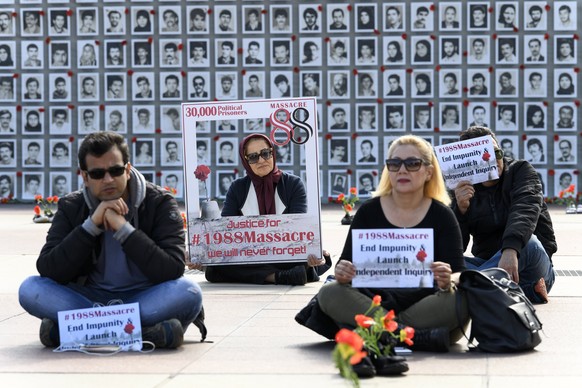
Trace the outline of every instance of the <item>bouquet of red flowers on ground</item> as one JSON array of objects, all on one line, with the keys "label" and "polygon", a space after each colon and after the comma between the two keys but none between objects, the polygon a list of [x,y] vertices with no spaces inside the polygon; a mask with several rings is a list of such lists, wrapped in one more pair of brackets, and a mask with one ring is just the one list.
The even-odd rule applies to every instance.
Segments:
[{"label": "bouquet of red flowers on ground", "polygon": [[58,196],[50,196],[45,198],[41,195],[36,195],[34,199],[37,205],[34,208],[34,214],[33,221],[38,222],[50,222],[54,216],[56,212],[57,208]]},{"label": "bouquet of red flowers on ground", "polygon": [[410,327],[399,328],[398,324],[395,320],[395,314],[392,309],[385,314],[380,307],[381,297],[377,294],[373,299],[371,306],[365,313],[356,315],[355,319],[357,326],[353,331],[342,329],[335,335],[337,344],[333,352],[333,359],[342,376],[350,380],[354,386],[359,387],[358,376],[391,375],[400,374],[408,371],[408,366],[403,357],[395,356],[394,346],[400,342],[409,346],[413,346],[414,329]]},{"label": "bouquet of red flowers on ground", "polygon": [[343,193],[339,194],[336,200],[336,202],[341,204],[347,216],[349,216],[351,211],[354,210],[354,206],[359,200],[357,193],[357,188],[353,187],[349,189],[349,194],[347,195]]}]

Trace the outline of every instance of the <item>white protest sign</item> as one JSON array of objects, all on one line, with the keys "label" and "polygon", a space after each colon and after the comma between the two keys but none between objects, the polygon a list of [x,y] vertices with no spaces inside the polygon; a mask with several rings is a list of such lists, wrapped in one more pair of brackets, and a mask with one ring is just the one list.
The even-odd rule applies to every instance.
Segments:
[{"label": "white protest sign", "polygon": [[315,232],[318,228],[317,219],[305,214],[289,214],[287,215],[226,217],[210,222],[200,219],[193,220],[190,229],[190,257],[192,262],[217,265],[224,264],[232,264],[232,258],[236,258],[236,263],[261,263],[272,262],[277,257],[279,262],[284,257],[292,259],[286,261],[304,261],[309,254],[320,255],[320,236]]},{"label": "white protest sign", "polygon": [[500,178],[499,174],[494,149],[494,144],[491,135],[487,136],[451,143],[434,147],[436,155],[448,189],[455,189],[459,182],[464,180],[469,181],[473,184],[479,183]]},{"label": "white protest sign", "polygon": [[433,274],[429,266],[434,260],[434,234],[432,229],[424,229],[352,229],[352,261],[356,268],[356,276],[352,281],[352,286],[359,288],[433,288]]},{"label": "white protest sign", "polygon": [[[184,179],[186,186],[186,212],[188,223],[188,236],[191,261],[210,265],[276,262],[306,262],[309,253],[321,258],[321,240],[319,170],[317,142],[317,104],[314,97],[263,100],[220,101],[182,104],[182,126],[184,141]],[[288,152],[297,156],[304,155],[305,162],[301,172],[294,170],[301,163],[294,163],[286,167],[278,161],[277,168],[301,177],[306,187],[307,197],[307,213],[275,215],[221,217],[217,205],[210,220],[200,214],[209,204],[200,200],[199,182],[193,173],[199,165],[203,165],[197,154],[197,140],[215,143],[218,154],[218,143],[225,139],[218,128],[226,121],[238,124],[229,133],[229,141],[235,145],[228,161],[216,154],[214,159],[207,158],[211,175],[217,183],[221,174],[245,174],[238,156],[237,142],[251,133],[261,133],[270,137],[276,155],[279,147],[288,148]],[[208,197],[224,198],[226,193],[217,191]],[[216,128],[216,135],[205,129]],[[254,126],[259,121],[263,126]]]},{"label": "white protest sign", "polygon": [[89,345],[113,345],[118,346],[125,351],[140,351],[142,347],[142,333],[139,309],[139,303],[126,304],[58,312],[58,321],[60,340],[60,350],[77,350]]}]

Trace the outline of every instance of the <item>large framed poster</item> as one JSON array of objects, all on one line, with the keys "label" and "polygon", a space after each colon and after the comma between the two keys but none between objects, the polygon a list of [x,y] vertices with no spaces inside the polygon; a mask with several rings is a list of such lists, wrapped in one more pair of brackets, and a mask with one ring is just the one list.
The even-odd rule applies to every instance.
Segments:
[{"label": "large framed poster", "polygon": [[[321,257],[321,239],[317,126],[317,105],[314,97],[282,99],[188,103],[182,104],[182,118],[184,167],[186,208],[190,261],[208,265],[241,264],[273,262],[306,262],[309,253]],[[303,177],[302,181],[306,189],[306,213],[256,215],[232,216],[222,216],[217,201],[212,201],[211,188],[205,180],[198,179],[195,173],[201,164],[198,152],[200,128],[219,127],[228,125],[228,135],[217,135],[204,144],[207,150],[210,142],[215,142],[216,171],[205,170],[218,184],[215,197],[222,198],[227,197],[234,179],[243,179],[243,172],[239,171],[238,134],[246,132],[261,133],[269,137],[274,149],[260,158],[278,158],[282,155],[305,154],[305,162],[299,167],[302,171],[287,170],[284,162],[279,162],[279,168],[287,173]],[[209,213],[208,208],[215,208]]]}]

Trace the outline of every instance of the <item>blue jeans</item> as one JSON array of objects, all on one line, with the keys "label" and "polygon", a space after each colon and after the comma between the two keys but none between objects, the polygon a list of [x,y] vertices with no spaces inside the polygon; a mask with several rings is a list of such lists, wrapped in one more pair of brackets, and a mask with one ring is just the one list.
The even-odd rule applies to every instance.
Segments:
[{"label": "blue jeans", "polygon": [[97,304],[107,305],[110,301],[120,300],[124,303],[139,303],[141,323],[144,327],[152,326],[160,322],[175,318],[181,322],[184,330],[192,323],[199,313],[202,307],[202,293],[198,284],[184,277],[154,285],[148,288],[135,291],[121,292],[114,292],[71,283],[64,285],[60,284],[49,278],[37,276],[30,276],[22,283],[19,289],[19,301],[21,305],[28,313],[42,319],[46,317],[58,323],[58,312],[61,311],[90,308]]},{"label": "blue jeans", "polygon": [[[555,276],[552,264],[543,246],[534,234],[529,241],[520,253],[518,262],[519,284],[530,301],[534,303],[542,303],[543,301],[534,291],[535,284],[543,277],[549,294],[555,280]],[[468,269],[475,269],[482,270],[490,268],[498,267],[502,253],[501,250],[496,253],[488,260],[475,257],[465,257],[465,261]]]}]

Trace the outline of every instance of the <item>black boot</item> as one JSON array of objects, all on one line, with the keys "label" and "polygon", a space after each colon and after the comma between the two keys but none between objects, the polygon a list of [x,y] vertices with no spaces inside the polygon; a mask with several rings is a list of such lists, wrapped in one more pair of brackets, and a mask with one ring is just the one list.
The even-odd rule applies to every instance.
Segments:
[{"label": "black boot", "polygon": [[401,356],[392,355],[384,356],[371,355],[370,357],[375,368],[377,375],[382,376],[398,375],[408,371],[409,369],[408,365],[405,358]]},{"label": "black boot", "polygon": [[435,352],[440,352],[444,353],[449,351],[450,341],[448,328],[444,327],[439,328],[423,329],[414,330],[416,331],[412,340],[415,343],[409,348],[412,350]]},{"label": "black boot", "polygon": [[354,372],[356,373],[359,378],[370,378],[376,376],[376,370],[369,356],[363,358],[360,362],[352,366]]}]

